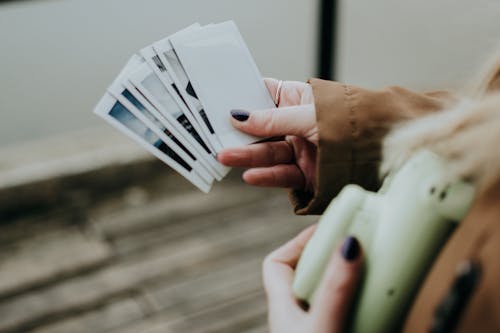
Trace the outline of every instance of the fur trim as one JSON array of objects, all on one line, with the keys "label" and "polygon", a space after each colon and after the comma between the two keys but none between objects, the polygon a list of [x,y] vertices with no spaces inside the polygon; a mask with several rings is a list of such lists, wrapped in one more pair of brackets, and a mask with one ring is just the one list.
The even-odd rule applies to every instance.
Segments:
[{"label": "fur trim", "polygon": [[476,181],[480,183],[490,182],[500,177],[500,94],[495,94],[487,97],[480,101],[465,100],[453,109],[417,119],[396,129],[386,138],[383,148],[384,160],[380,171],[384,174],[393,169],[399,168],[415,151],[424,148],[431,150],[450,161],[450,177],[459,177]]},{"label": "fur trim", "polygon": [[471,95],[473,99],[464,99],[452,109],[423,117],[398,126],[387,136],[383,143],[383,161],[380,172],[384,175],[391,170],[399,168],[415,151],[425,148],[431,150],[445,158],[450,162],[450,177],[459,177],[472,180],[480,184],[487,184],[500,178],[500,92],[495,92],[496,85],[500,79],[500,53],[490,64],[489,68],[475,86]]},{"label": "fur trim", "polygon": [[494,92],[495,89],[498,89],[498,82],[500,79],[500,52],[499,52],[487,62],[485,67],[473,81],[467,92],[471,96],[474,98],[483,98],[486,94]]}]

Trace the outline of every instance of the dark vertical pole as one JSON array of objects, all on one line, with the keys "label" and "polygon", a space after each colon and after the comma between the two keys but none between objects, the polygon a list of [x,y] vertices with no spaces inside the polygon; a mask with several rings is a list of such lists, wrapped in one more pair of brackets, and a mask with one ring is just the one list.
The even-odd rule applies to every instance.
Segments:
[{"label": "dark vertical pole", "polygon": [[319,35],[318,46],[318,76],[319,78],[331,80],[335,78],[334,68],[335,60],[336,29],[337,27],[336,21],[337,15],[337,4],[338,0],[320,0],[319,11],[319,30],[318,37]]}]

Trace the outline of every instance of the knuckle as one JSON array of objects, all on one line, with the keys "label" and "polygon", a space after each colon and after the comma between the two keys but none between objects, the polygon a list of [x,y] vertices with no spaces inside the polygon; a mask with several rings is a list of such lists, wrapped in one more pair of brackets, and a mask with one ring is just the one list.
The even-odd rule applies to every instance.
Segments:
[{"label": "knuckle", "polygon": [[341,280],[334,284],[333,291],[335,294],[343,296],[346,296],[350,294],[352,284],[346,279],[341,279]]},{"label": "knuckle", "polygon": [[277,168],[272,168],[271,173],[271,181],[275,184],[282,186],[284,182],[284,180],[281,173],[279,172],[278,172]]},{"label": "knuckle", "polygon": [[265,112],[262,114],[261,121],[261,127],[263,131],[262,134],[265,135],[275,135],[276,127],[276,113],[272,112]]},{"label": "knuckle", "polygon": [[275,147],[273,143],[269,143],[271,144],[266,145],[266,150],[265,154],[266,156],[266,160],[270,162],[270,164],[274,164],[274,161],[276,157],[276,151]]},{"label": "knuckle", "polygon": [[272,265],[273,260],[273,256],[274,252],[267,254],[266,256],[262,262],[262,267],[264,271],[270,266]]},{"label": "knuckle", "polygon": [[355,277],[353,275],[351,271],[340,272],[337,270],[330,270],[325,278],[327,279],[326,284],[326,289],[330,292],[335,295],[344,296],[350,295],[352,290],[354,286]]},{"label": "knuckle", "polygon": [[273,260],[272,253],[266,256],[262,262],[262,273],[264,280],[265,283],[270,275],[270,272],[272,268],[274,263]]}]

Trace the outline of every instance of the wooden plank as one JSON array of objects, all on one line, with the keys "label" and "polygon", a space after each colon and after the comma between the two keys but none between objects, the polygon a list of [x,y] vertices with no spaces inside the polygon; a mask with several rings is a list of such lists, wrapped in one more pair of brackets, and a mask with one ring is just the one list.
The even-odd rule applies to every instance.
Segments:
[{"label": "wooden plank", "polygon": [[[252,251],[237,252],[232,255],[191,267],[185,274],[178,274],[175,278],[146,285],[143,291],[147,294],[147,298],[154,302],[157,313],[143,321],[138,322],[131,326],[118,329],[112,333],[137,332],[169,332],[165,326],[168,321],[181,320],[187,316],[229,301],[237,299],[252,290],[261,290],[261,264],[264,257],[270,250],[283,243],[285,238],[281,237],[264,245],[256,243]],[[239,286],[243,283],[248,283],[248,286]],[[244,264],[249,264],[245,272]],[[247,276],[249,271],[252,276]],[[231,272],[234,267],[235,271]]]},{"label": "wooden plank", "polygon": [[242,331],[242,333],[269,333],[269,327],[267,323],[257,326],[254,327],[247,330]]},{"label": "wooden plank", "polygon": [[158,227],[170,226],[198,216],[203,218],[203,215],[219,212],[228,208],[237,207],[265,199],[269,192],[254,188],[243,191],[241,185],[224,185],[226,186],[215,187],[209,195],[196,191],[181,193],[174,196],[168,196],[152,202],[148,202],[146,209],[139,209],[136,207],[130,207],[124,210],[122,209],[112,214],[106,214],[91,217],[93,227],[108,238],[114,238]]},{"label": "wooden plank", "polygon": [[107,333],[180,333],[182,332],[175,331],[167,326],[170,320],[170,316],[177,317],[175,314],[175,310],[171,312],[165,313],[158,315],[151,316],[144,320],[138,321],[126,326],[106,332]]},{"label": "wooden plank", "polygon": [[233,228],[243,228],[247,227],[240,224],[239,220],[245,220],[251,217],[265,219],[271,218],[267,212],[273,212],[286,216],[290,216],[290,220],[289,224],[298,223],[308,218],[294,216],[289,213],[289,207],[285,198],[281,197],[270,198],[268,196],[265,201],[247,202],[241,205],[227,207],[222,209],[186,219],[182,219],[169,223],[164,224],[148,230],[144,230],[140,233],[136,232],[129,233],[113,240],[113,243],[117,254],[123,256],[135,251],[139,251],[157,246],[177,239],[181,237],[203,237],[203,235],[213,235],[217,239]]},{"label": "wooden plank", "polygon": [[[185,321],[190,316],[232,300],[236,300],[242,297],[244,293],[253,290],[261,290],[261,277],[260,267],[263,257],[272,249],[283,243],[298,232],[303,227],[298,223],[294,225],[295,220],[290,224],[283,224],[283,226],[294,226],[294,230],[280,237],[277,232],[273,234],[273,241],[268,242],[266,247],[256,243],[253,251],[246,254],[237,252],[234,257],[226,258],[233,260],[226,261],[220,260],[209,263],[209,267],[205,268],[199,266],[193,267],[186,276],[179,276],[175,280],[168,280],[163,286],[156,284],[145,289],[155,301],[156,306],[160,313],[149,320],[140,322],[126,329],[125,332],[146,332],[150,333],[163,332],[178,332],[177,328],[173,329],[166,326],[169,321]],[[266,317],[264,311],[258,319],[259,325],[249,329],[253,330],[257,326],[260,331],[267,331]],[[228,332],[244,332],[240,324],[237,329],[229,329]],[[244,283],[256,286],[255,289],[249,288]],[[315,221],[315,217],[306,219],[310,221]],[[115,332],[123,332],[122,329]],[[245,268],[245,263],[249,264]]]},{"label": "wooden plank", "polygon": [[262,259],[258,256],[257,258],[241,261],[231,265],[226,265],[221,269],[209,271],[203,275],[198,272],[188,279],[174,283],[170,283],[162,287],[150,288],[146,289],[150,296],[159,306],[158,310],[163,311],[174,308],[182,315],[188,315],[191,313],[200,311],[231,300],[236,299],[242,295],[256,291],[262,291],[261,272],[261,267]]},{"label": "wooden plank", "polygon": [[103,263],[111,257],[110,247],[103,241],[84,234],[75,227],[40,235],[26,241],[17,243],[8,250],[4,250],[0,258],[0,299],[7,295],[17,293],[25,289],[29,289],[56,280],[63,276],[72,275]]},{"label": "wooden plank", "polygon": [[210,308],[205,311],[193,314],[182,319],[170,322],[165,325],[173,332],[208,333],[228,333],[239,332],[263,325],[267,320],[266,316],[267,310],[265,295],[261,292],[254,292],[232,301]]},{"label": "wooden plank", "polygon": [[[21,328],[25,325],[39,321],[46,317],[53,317],[69,311],[89,309],[105,302],[108,298],[142,288],[146,284],[156,281],[174,281],[184,277],[196,266],[210,265],[213,261],[229,255],[237,256],[270,243],[277,238],[288,238],[295,234],[297,229],[302,227],[296,222],[302,218],[291,218],[288,212],[277,210],[266,214],[266,210],[262,210],[249,217],[248,212],[241,213],[239,217],[236,213],[215,215],[210,218],[218,220],[227,219],[235,222],[222,229],[214,229],[201,234],[196,234],[172,240],[161,246],[156,246],[151,250],[129,258],[130,259],[85,276],[70,280],[37,293],[29,294],[0,304],[0,331],[6,332]],[[268,209],[273,207],[274,202],[270,201]],[[50,299],[50,303],[45,302]]]},{"label": "wooden plank", "polygon": [[144,318],[141,308],[135,299],[130,299],[121,300],[106,305],[81,315],[79,314],[72,317],[66,318],[54,324],[35,329],[32,333],[87,333],[104,332],[130,323],[137,320]]},{"label": "wooden plank", "polygon": [[192,313],[186,316],[181,316],[173,310],[155,315],[146,320],[135,323],[127,327],[111,331],[110,333],[177,333],[181,332],[198,333],[230,333],[251,331],[257,328],[260,329],[267,326],[267,310],[265,297],[261,291],[244,294],[240,298],[216,305],[203,311]]}]

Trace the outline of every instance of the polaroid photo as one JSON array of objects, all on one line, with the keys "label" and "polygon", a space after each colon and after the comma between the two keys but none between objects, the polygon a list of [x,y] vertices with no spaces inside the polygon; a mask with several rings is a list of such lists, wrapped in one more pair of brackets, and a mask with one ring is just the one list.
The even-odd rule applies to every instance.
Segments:
[{"label": "polaroid photo", "polygon": [[172,125],[156,107],[150,103],[150,101],[129,81],[121,83],[132,96],[128,100],[135,99],[138,103],[136,108],[148,118],[157,120],[157,124],[161,124],[161,128],[165,128],[164,132],[185,152],[195,160],[214,178],[219,181],[224,177],[216,171],[203,156],[198,153],[190,143],[181,134],[176,126]]},{"label": "polaroid photo", "polygon": [[160,121],[162,117],[136,89],[128,80],[128,76],[139,68],[141,64],[145,64],[145,60],[141,56],[133,55],[122,70],[115,79],[108,89],[109,93],[123,103],[126,103],[125,99],[133,105],[128,109],[142,120],[147,121],[148,126],[155,126],[151,129],[160,131],[158,135],[165,135],[169,138],[164,140],[173,142],[173,147],[178,147],[188,156],[187,159],[195,169],[203,178],[209,182],[213,181],[214,176],[218,181],[223,178],[215,172],[209,173],[210,168],[206,162],[194,154],[194,149],[190,146],[181,143],[177,138],[181,136],[178,132],[174,133],[167,129],[166,120]]},{"label": "polaroid photo", "polygon": [[202,27],[198,29],[173,35],[170,40],[179,60],[187,74],[192,85],[221,143],[224,148],[246,145],[263,139],[244,134],[233,127],[230,122],[230,110],[235,109],[252,110],[274,108],[275,104],[266,87],[259,71],[239,31],[234,22],[230,21],[219,24]]},{"label": "polaroid photo", "polygon": [[149,102],[128,80],[129,75],[137,70],[142,64],[146,65],[145,60],[140,56],[134,54],[107,90],[108,92],[124,104],[129,103],[127,106],[131,112],[144,122],[166,142],[172,144],[172,148],[179,148],[188,157],[184,157],[205,180],[211,182],[214,178],[220,181],[223,177],[211,169],[207,162],[198,156],[195,152],[193,147],[187,143],[182,143],[180,139],[181,135],[177,132]]},{"label": "polaroid photo", "polygon": [[143,57],[150,67],[160,80],[181,109],[188,120],[192,125],[203,141],[210,149],[213,155],[215,155],[215,150],[212,146],[210,141],[207,138],[198,121],[194,116],[192,111],[189,107],[181,94],[179,89],[171,77],[170,73],[163,62],[156,53],[156,52],[151,45],[140,50],[139,54]]},{"label": "polaroid photo", "polygon": [[123,75],[121,74],[126,74],[126,69],[125,69],[112,84],[108,89],[108,93],[110,94],[126,107],[129,111],[141,121],[149,128],[176,153],[184,160],[189,163],[204,180],[209,183],[213,182],[214,176],[209,173],[204,165],[199,162],[198,158],[189,151],[163,124],[157,117],[148,111],[144,104],[135,97],[130,90],[136,88],[132,87],[125,87],[120,81]]},{"label": "polaroid photo", "polygon": [[130,58],[114,80],[113,79],[112,85],[120,81],[120,82],[126,79],[126,75],[132,73],[137,70],[140,65],[146,61],[141,57],[135,54],[130,57]]},{"label": "polaroid photo", "polygon": [[184,145],[194,148],[193,153],[197,154],[205,164],[210,172],[216,175],[217,179],[222,178],[230,170],[217,161],[211,151],[187,118],[182,109],[147,63],[140,65],[138,69],[129,76],[129,82],[133,84],[139,94],[143,96],[156,111],[162,116],[157,119],[165,120],[164,125],[171,130],[172,133],[180,133],[179,139]]},{"label": "polaroid photo", "polygon": [[203,165],[199,162],[197,158],[188,151],[159,121],[142,107],[140,108],[136,107],[142,105],[126,88],[116,99],[121,103],[135,116],[142,122],[152,131],[173,151],[185,161],[190,164],[200,177],[206,182],[210,184],[214,181],[214,176],[209,173]]},{"label": "polaroid photo", "polygon": [[99,101],[94,111],[98,115],[129,137],[141,145],[147,150],[175,170],[203,192],[208,193],[212,184],[205,181],[195,170],[191,165],[173,150],[155,133],[150,129],[132,113],[120,102],[108,93]]},{"label": "polaroid photo", "polygon": [[[216,151],[220,151],[222,146],[209,119],[208,118],[202,105],[198,98],[196,93],[170,42],[171,36],[153,43],[153,48],[169,74],[171,78],[178,88],[180,94],[202,128],[206,136]],[[180,31],[178,34],[200,29],[199,23]]]}]

